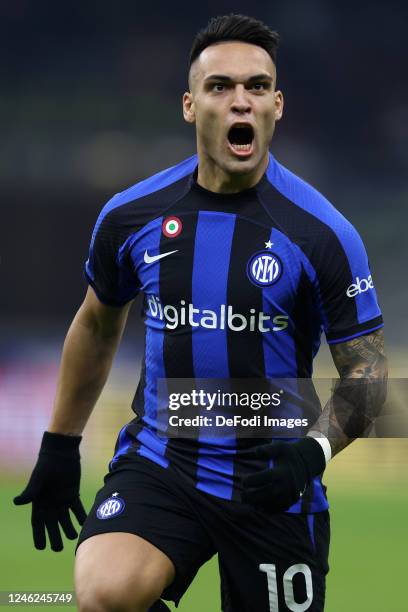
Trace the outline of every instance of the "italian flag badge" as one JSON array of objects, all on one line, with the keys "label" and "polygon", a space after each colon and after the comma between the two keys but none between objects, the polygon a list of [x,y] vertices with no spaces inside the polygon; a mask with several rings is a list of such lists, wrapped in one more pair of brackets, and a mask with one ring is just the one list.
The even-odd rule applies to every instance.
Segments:
[{"label": "italian flag badge", "polygon": [[182,223],[179,217],[171,216],[166,218],[163,222],[162,226],[162,230],[164,235],[169,238],[175,238],[181,233],[182,229]]}]

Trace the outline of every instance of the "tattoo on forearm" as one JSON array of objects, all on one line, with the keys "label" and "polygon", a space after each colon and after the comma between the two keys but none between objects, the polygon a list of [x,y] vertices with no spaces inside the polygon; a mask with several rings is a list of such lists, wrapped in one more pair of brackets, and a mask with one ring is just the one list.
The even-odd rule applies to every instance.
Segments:
[{"label": "tattoo on forearm", "polygon": [[387,383],[387,360],[384,353],[384,341],[382,328],[370,334],[356,338],[348,342],[331,345],[332,356],[340,376],[340,380],[336,384],[331,397],[313,429],[319,431],[329,438],[333,455],[339,452],[356,438],[361,436],[374,422],[380,411],[385,400]]}]

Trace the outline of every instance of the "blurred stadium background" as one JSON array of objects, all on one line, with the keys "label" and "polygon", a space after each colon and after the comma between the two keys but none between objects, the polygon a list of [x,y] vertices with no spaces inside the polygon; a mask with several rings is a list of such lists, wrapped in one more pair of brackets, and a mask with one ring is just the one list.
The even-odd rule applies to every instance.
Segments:
[{"label": "blurred stadium background", "polygon": [[[279,160],[323,192],[358,228],[368,248],[374,277],[386,323],[386,336],[393,377],[407,377],[407,294],[406,272],[408,89],[404,67],[407,8],[396,2],[329,2],[322,0],[278,2],[228,2],[139,4],[125,0],[117,4],[90,1],[56,4],[49,1],[16,0],[0,3],[2,51],[0,109],[0,180],[2,184],[0,238],[0,270],[2,289],[0,300],[0,425],[2,557],[0,590],[72,590],[73,544],[69,542],[61,555],[32,549],[28,508],[15,508],[10,501],[23,485],[34,462],[51,410],[59,358],[65,332],[85,293],[82,268],[96,215],[112,194],[194,153],[194,133],[181,117],[181,95],[186,85],[187,54],[194,34],[212,15],[239,11],[261,18],[281,33],[283,41],[278,61],[278,82],[286,97],[285,115],[276,133],[272,149]],[[407,440],[359,440],[329,466],[326,479],[332,504],[333,539],[326,611],[401,612],[406,609],[405,582],[408,495]],[[86,429],[83,445],[83,498],[88,509],[105,472],[120,426],[132,417],[129,406],[139,373],[142,341],[139,307],[136,303],[108,385]],[[219,611],[215,561],[202,569],[195,584],[180,604],[180,611]],[[332,376],[329,353],[324,346],[316,367],[316,376]]]}]

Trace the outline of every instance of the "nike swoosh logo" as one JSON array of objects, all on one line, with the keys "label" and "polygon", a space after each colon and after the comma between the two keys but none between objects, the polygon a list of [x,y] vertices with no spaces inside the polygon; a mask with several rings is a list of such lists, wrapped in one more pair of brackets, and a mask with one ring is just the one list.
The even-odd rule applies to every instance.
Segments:
[{"label": "nike swoosh logo", "polygon": [[148,253],[146,249],[145,251],[144,256],[144,261],[146,264],[150,264],[155,262],[165,257],[174,253],[178,252],[178,250],[176,250],[157,255],[151,257]]}]

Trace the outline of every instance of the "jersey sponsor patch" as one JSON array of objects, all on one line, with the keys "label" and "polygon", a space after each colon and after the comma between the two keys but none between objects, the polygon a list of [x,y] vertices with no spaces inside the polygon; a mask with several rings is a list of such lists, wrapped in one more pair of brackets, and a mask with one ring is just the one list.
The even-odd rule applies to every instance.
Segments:
[{"label": "jersey sponsor patch", "polygon": [[253,284],[264,287],[272,285],[278,281],[282,274],[283,266],[278,256],[270,251],[262,251],[253,255],[249,260],[247,266],[247,275]]},{"label": "jersey sponsor patch", "polygon": [[274,316],[251,307],[248,314],[235,312],[232,305],[221,304],[217,310],[196,308],[192,303],[186,304],[186,300],[180,300],[180,305],[163,305],[158,296],[148,296],[146,313],[152,318],[164,321],[166,329],[172,330],[189,324],[192,328],[201,327],[208,329],[228,329],[237,333],[246,330],[253,332],[277,332],[285,330],[288,326],[289,316],[278,314]]},{"label": "jersey sponsor patch", "polygon": [[125,507],[125,503],[123,499],[119,497],[117,497],[118,493],[113,493],[111,497],[108,498],[103,502],[98,507],[96,512],[98,519],[104,520],[112,518],[122,513]]},{"label": "jersey sponsor patch", "polygon": [[364,278],[360,279],[359,276],[356,277],[355,282],[348,287],[346,293],[349,298],[355,297],[359,294],[363,293],[369,290],[374,288],[373,280],[371,275],[369,275],[368,278]]}]

